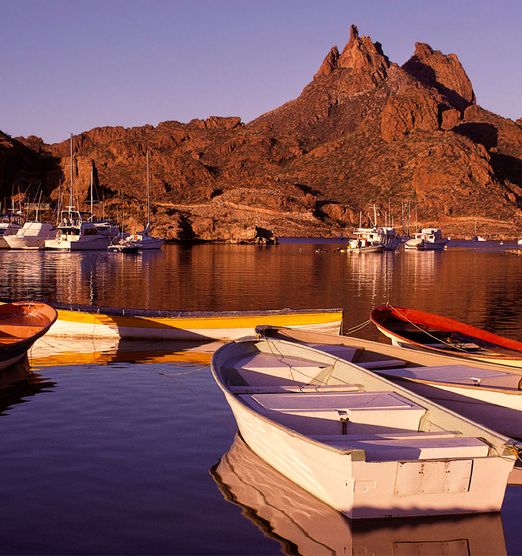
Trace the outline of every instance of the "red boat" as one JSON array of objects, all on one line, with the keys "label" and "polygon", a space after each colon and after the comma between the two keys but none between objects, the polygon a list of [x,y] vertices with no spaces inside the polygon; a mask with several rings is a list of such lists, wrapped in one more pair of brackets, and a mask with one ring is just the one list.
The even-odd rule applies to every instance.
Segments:
[{"label": "red boat", "polygon": [[513,340],[488,332],[458,321],[431,313],[386,304],[375,307],[370,316],[371,320],[384,335],[391,339],[392,344],[399,346],[433,351],[448,355],[455,356],[513,367],[522,368],[522,342]]},{"label": "red boat", "polygon": [[47,332],[57,318],[57,313],[55,309],[44,303],[19,301],[0,305],[0,370],[12,365],[24,357],[35,341]]}]

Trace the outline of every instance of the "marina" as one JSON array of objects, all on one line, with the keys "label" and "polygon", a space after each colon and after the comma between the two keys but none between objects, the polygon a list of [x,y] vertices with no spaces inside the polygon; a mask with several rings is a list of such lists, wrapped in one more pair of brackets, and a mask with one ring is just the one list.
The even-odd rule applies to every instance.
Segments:
[{"label": "marina", "polygon": [[[243,554],[245,545],[252,554],[292,553],[294,544],[303,543],[290,531],[262,529],[224,496],[215,481],[216,467],[235,442],[236,425],[222,395],[211,378],[208,362],[220,343],[190,342],[143,343],[112,338],[56,338],[43,336],[30,352],[32,373],[24,369],[3,371],[1,430],[5,445],[0,471],[11,480],[3,488],[6,504],[1,511],[2,554],[22,554],[43,552],[178,553]],[[228,311],[312,307],[344,307],[344,328],[349,330],[368,321],[370,308],[390,299],[399,306],[418,306],[435,313],[450,314],[455,318],[514,339],[522,337],[517,285],[522,277],[518,257],[507,257],[498,243],[475,249],[466,245],[441,252],[403,252],[349,258],[335,251],[336,244],[294,240],[272,247],[218,245],[164,246],[161,253],[150,252],[137,257],[116,257],[104,252],[1,252],[0,268],[12,270],[1,274],[0,295],[4,298],[54,299],[59,302],[111,307],[140,307],[147,311],[163,309]],[[522,541],[518,525],[522,500],[521,486],[509,485],[500,514],[453,519],[438,518],[411,522],[410,517],[388,526],[383,520],[360,527],[323,504],[327,521],[338,533],[335,546],[378,547],[391,542],[449,542],[459,553],[460,539],[465,538],[466,554],[487,554],[486,546],[475,540],[479,530],[494,544],[495,553],[515,554]],[[387,342],[369,323],[355,334],[366,340]],[[263,294],[251,286],[263,275]],[[30,536],[22,533],[29,519],[34,525]],[[245,506],[256,508],[255,502],[239,499]],[[290,482],[289,495],[296,490]]]}]

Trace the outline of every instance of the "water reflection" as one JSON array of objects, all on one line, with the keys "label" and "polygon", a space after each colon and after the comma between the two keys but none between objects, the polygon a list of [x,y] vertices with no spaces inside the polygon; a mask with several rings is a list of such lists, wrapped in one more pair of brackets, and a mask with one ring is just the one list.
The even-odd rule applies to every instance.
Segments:
[{"label": "water reflection", "polygon": [[4,414],[14,405],[28,402],[30,398],[46,390],[51,390],[55,385],[55,383],[35,373],[31,372],[28,358],[24,357],[23,359],[8,368],[3,370],[0,374],[0,416]]},{"label": "water reflection", "polygon": [[33,369],[54,366],[73,366],[90,364],[101,365],[122,362],[145,364],[162,363],[180,363],[190,365],[208,365],[213,352],[222,344],[218,342],[182,341],[144,341],[95,338],[65,338],[45,336],[35,343],[29,352],[29,361]]},{"label": "water reflection", "polygon": [[454,556],[501,555],[506,554],[504,535],[500,514],[487,514],[472,516],[456,516],[440,519],[407,519],[351,521],[314,497],[278,473],[251,451],[240,437],[236,436],[233,445],[211,472],[225,499],[242,507],[242,515],[256,525],[265,535],[279,541],[283,553],[309,555],[334,554],[367,555],[392,554],[400,556],[446,554]]},{"label": "water reflection", "polygon": [[344,306],[347,314],[346,325],[350,327],[367,320],[372,306],[386,301],[441,314],[515,338],[522,338],[522,297],[519,292],[522,279],[521,258],[507,255],[500,250],[450,249],[445,252],[405,252],[352,256],[337,252],[336,247],[328,245],[317,251],[314,244],[286,244],[270,247],[227,245],[164,246],[161,252],[127,256],[101,252],[83,253],[28,252],[4,250],[0,253],[0,297],[46,299],[68,303],[79,303],[108,306],[179,310],[255,310],[291,308],[323,308]]}]

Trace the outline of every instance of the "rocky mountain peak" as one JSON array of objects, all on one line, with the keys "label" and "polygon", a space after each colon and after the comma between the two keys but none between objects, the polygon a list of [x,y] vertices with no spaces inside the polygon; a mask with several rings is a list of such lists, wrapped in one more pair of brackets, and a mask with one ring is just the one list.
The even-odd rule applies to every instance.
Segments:
[{"label": "rocky mountain peak", "polygon": [[333,46],[328,53],[324,59],[319,69],[316,73],[313,79],[323,76],[329,75],[337,68],[339,56],[340,55],[337,46]]},{"label": "rocky mountain peak", "polygon": [[365,73],[369,74],[374,82],[380,81],[386,77],[387,69],[390,65],[388,58],[383,53],[381,43],[374,43],[369,36],[359,36],[358,28],[354,25],[351,25],[349,39],[338,59],[337,64],[339,68],[348,68],[353,70],[358,73]]},{"label": "rocky mountain peak", "polygon": [[401,67],[406,71],[425,85],[437,89],[449,105],[462,111],[468,106],[475,103],[475,96],[471,82],[458,58],[455,54],[444,54],[437,50],[433,50],[427,43],[416,43],[414,55]]}]

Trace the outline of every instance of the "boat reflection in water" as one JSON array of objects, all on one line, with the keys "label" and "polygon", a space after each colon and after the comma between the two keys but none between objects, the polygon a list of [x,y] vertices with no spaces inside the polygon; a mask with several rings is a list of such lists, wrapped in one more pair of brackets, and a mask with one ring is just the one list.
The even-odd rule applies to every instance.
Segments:
[{"label": "boat reflection in water", "polygon": [[53,381],[42,377],[36,373],[31,372],[29,362],[26,355],[24,358],[0,373],[0,416],[6,412],[14,405],[28,402],[30,397],[34,396],[46,390],[54,389],[55,385]]},{"label": "boat reflection in water", "polygon": [[280,474],[250,450],[240,436],[236,435],[234,442],[229,450],[212,469],[211,473],[224,497],[242,508],[242,515],[250,520],[266,535],[278,541],[284,554],[319,555],[323,554],[376,555],[392,554],[398,556],[446,554],[451,556],[506,555],[506,550],[501,517],[498,513],[459,517],[411,519],[367,520],[351,521]]},{"label": "boat reflection in water", "polygon": [[94,364],[103,365],[119,362],[133,362],[142,364],[153,363],[177,363],[201,365],[209,365],[212,354],[223,343],[219,342],[185,341],[168,341],[156,342],[151,340],[147,341],[121,340],[109,338],[73,338],[45,337],[35,343],[29,354],[29,360],[33,368],[53,366],[70,366]]}]

